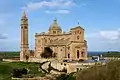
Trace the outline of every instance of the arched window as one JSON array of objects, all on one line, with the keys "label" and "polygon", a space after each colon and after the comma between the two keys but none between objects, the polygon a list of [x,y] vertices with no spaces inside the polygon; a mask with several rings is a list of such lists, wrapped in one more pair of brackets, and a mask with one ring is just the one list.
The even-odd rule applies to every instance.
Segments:
[{"label": "arched window", "polygon": [[26,29],[27,29],[27,26],[23,27]]},{"label": "arched window", "polygon": [[47,43],[47,40],[45,38],[45,43]]},{"label": "arched window", "polygon": [[79,68],[77,68],[77,73],[79,70]]},{"label": "arched window", "polygon": [[53,34],[56,34],[56,31],[53,31]]},{"label": "arched window", "polygon": [[70,48],[71,47],[68,47],[68,51]]},{"label": "arched window", "polygon": [[77,40],[79,40],[79,36],[77,36]]},{"label": "arched window", "polygon": [[81,55],[81,57],[84,57],[84,52],[82,50]]},{"label": "arched window", "polygon": [[77,50],[77,58],[79,58],[79,50]]}]

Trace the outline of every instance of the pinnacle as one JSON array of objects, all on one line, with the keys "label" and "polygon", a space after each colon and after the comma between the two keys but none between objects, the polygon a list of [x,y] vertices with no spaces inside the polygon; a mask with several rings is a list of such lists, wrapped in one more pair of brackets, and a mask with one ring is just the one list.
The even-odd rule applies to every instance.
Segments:
[{"label": "pinnacle", "polygon": [[80,24],[78,19],[78,26]]},{"label": "pinnacle", "polygon": [[22,17],[24,18],[28,17],[26,15],[26,11],[24,9],[23,12]]},{"label": "pinnacle", "polygon": [[57,18],[55,16],[54,23],[57,23]]}]

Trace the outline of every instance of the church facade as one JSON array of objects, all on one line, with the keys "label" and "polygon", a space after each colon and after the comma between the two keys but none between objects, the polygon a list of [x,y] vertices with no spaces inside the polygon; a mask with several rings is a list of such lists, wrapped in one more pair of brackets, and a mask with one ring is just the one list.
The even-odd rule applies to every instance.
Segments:
[{"label": "church facade", "polygon": [[[50,26],[48,30],[48,32],[36,33],[35,36],[35,43],[34,58],[40,58],[40,54],[43,52],[45,47],[50,47],[53,51],[53,52],[57,54],[57,58],[61,59],[63,58],[78,59],[82,59],[86,60],[87,58],[87,42],[84,37],[84,30],[79,24],[75,27],[71,28],[70,31],[66,32],[63,32],[56,19],[55,19],[51,25]],[[24,13],[21,20],[21,51],[20,56],[21,58],[19,59],[23,60],[27,56],[31,56],[29,55],[28,38],[28,20],[25,13]]]},{"label": "church facade", "polygon": [[44,50],[45,47],[50,47],[52,49],[54,53],[56,53],[58,58],[64,58],[79,59],[87,59],[87,42],[84,38],[84,29],[79,25],[78,25],[75,27],[70,29],[70,31],[66,33],[62,31],[61,27],[58,24],[56,18],[50,26],[47,33],[44,32],[40,33],[36,33],[35,36],[35,57],[40,57],[40,55]]}]

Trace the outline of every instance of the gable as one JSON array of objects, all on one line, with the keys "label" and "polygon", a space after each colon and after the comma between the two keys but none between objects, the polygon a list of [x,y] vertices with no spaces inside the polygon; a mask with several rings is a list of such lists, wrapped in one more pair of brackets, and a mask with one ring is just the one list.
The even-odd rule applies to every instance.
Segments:
[{"label": "gable", "polygon": [[75,29],[85,30],[80,26],[76,26],[78,27],[71,28],[71,30],[77,30]]}]

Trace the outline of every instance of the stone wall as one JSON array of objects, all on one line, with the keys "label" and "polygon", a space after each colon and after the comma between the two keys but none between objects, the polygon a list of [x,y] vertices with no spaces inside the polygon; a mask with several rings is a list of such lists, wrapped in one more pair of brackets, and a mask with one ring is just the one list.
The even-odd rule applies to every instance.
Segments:
[{"label": "stone wall", "polygon": [[21,60],[17,60],[9,59],[3,59],[3,61],[8,62],[19,62]]},{"label": "stone wall", "polygon": [[12,80],[51,80],[46,78],[47,77],[37,77],[35,78],[12,78]]}]

